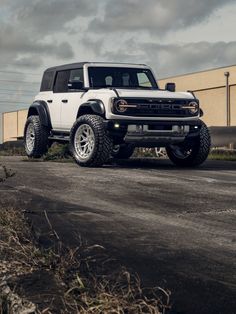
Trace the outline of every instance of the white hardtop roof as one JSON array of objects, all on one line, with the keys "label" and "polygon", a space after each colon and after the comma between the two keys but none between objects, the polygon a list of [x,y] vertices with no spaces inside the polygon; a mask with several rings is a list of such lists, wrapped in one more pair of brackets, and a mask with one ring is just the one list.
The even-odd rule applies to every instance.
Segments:
[{"label": "white hardtop roof", "polygon": [[119,67],[136,68],[150,68],[147,65],[143,64],[126,63],[122,63],[108,62],[88,62],[83,65],[87,66],[104,67]]},{"label": "white hardtop roof", "polygon": [[150,67],[144,64],[123,63],[110,62],[82,62],[78,63],[75,63],[62,65],[49,68],[45,71],[59,71],[63,70],[80,68],[84,66],[87,67],[91,66],[98,67],[118,67],[137,68],[143,68],[150,69]]}]

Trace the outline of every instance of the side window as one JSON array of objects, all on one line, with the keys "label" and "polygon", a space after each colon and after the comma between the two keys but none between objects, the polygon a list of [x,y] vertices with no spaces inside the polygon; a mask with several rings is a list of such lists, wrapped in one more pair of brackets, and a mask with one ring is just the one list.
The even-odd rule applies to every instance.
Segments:
[{"label": "side window", "polygon": [[152,87],[152,85],[146,73],[142,72],[138,73],[137,74],[138,82],[139,86],[148,87]]},{"label": "side window", "polygon": [[70,71],[68,70],[64,71],[60,71],[57,73],[56,80],[54,87],[54,92],[57,93],[63,93],[68,92],[68,83],[70,75]]},{"label": "side window", "polygon": [[80,82],[84,83],[83,70],[84,69],[74,69],[76,70],[71,70],[70,72],[70,76],[69,81],[72,82]]},{"label": "side window", "polygon": [[53,82],[54,72],[52,71],[48,72],[45,72],[43,76],[41,86],[40,91],[48,91],[52,90],[52,86]]}]

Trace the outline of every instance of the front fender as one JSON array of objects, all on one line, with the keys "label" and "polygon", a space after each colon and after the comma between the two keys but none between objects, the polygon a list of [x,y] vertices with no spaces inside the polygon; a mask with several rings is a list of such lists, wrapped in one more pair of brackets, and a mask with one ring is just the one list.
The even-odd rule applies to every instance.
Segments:
[{"label": "front fender", "polygon": [[97,99],[92,99],[90,100],[89,100],[85,103],[81,104],[78,111],[77,117],[87,113],[101,115],[99,116],[104,116],[105,114],[105,108],[104,104],[101,100]]},{"label": "front fender", "polygon": [[42,124],[43,125],[51,129],[52,127],[51,122],[50,115],[47,103],[44,101],[35,101],[30,107],[28,111],[28,113],[27,118],[32,115],[33,115],[37,114],[39,117]]}]

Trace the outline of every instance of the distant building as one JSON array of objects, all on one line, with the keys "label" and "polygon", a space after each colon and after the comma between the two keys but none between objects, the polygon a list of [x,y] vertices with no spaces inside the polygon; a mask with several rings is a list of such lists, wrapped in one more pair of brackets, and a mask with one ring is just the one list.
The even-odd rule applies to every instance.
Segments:
[{"label": "distant building", "polygon": [[5,143],[3,142],[13,141],[17,139],[17,137],[21,137],[23,136],[24,126],[26,120],[27,114],[27,110],[18,110],[20,111],[8,112],[0,114],[0,144]]}]

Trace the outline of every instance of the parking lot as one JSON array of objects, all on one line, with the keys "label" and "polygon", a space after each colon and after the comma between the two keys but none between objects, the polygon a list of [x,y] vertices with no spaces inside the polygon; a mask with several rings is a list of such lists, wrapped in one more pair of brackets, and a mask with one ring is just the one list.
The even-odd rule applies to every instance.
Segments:
[{"label": "parking lot", "polygon": [[77,245],[79,235],[90,243],[102,245],[123,264],[139,274],[144,284],[148,286],[159,286],[172,291],[173,313],[229,313],[236,313],[236,172],[236,162],[208,161],[198,169],[184,169],[176,168],[168,160],[134,159],[125,163],[111,164],[101,168],[82,168],[73,163],[39,162],[30,162],[21,157],[0,157],[0,163],[5,164],[14,170],[17,174],[8,180],[1,186],[0,197],[1,203],[25,209],[34,223],[43,230],[42,213],[46,209],[50,220],[60,237],[70,245]]}]

